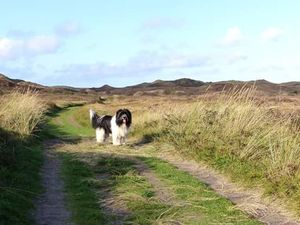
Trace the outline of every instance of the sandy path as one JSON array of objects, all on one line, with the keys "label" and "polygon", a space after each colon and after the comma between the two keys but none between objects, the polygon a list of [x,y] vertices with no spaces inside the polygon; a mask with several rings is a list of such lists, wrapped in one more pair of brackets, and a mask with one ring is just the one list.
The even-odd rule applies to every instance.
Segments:
[{"label": "sandy path", "polygon": [[[232,182],[223,175],[210,168],[192,160],[186,160],[176,154],[173,154],[163,151],[158,154],[153,154],[157,157],[167,161],[179,169],[188,173],[198,178],[202,182],[206,184],[217,193],[233,202],[236,206],[238,208],[262,222],[269,225],[300,225],[300,220],[296,219],[289,210],[287,210],[283,204],[277,200],[264,198],[261,190],[243,188],[238,184]],[[148,157],[140,150],[144,147],[124,150],[119,149],[114,152],[121,157],[122,157],[131,159],[137,163],[137,168],[143,177],[144,176],[152,184],[159,199],[163,201],[170,200],[172,201],[173,197],[167,187],[163,185],[156,176],[154,172],[149,169],[145,164],[134,158],[140,156]]]},{"label": "sandy path", "polygon": [[57,140],[50,140],[44,142],[44,164],[42,168],[42,183],[45,191],[36,202],[36,210],[34,214],[34,218],[37,225],[73,225],[70,221],[71,213],[66,209],[65,204],[63,188],[64,184],[59,175],[61,163],[53,151],[54,147],[61,143]]},{"label": "sandy path", "polygon": [[[293,218],[278,202],[266,199],[262,197],[262,193],[256,190],[249,190],[241,188],[237,184],[230,182],[227,178],[210,168],[200,165],[196,162],[191,160],[184,160],[173,155],[163,154],[158,156],[174,165],[179,169],[187,172],[198,178],[202,182],[208,185],[219,194],[229,199],[239,208],[266,224],[273,225],[295,225],[300,224],[300,221]],[[61,143],[56,140],[45,142],[45,162],[43,168],[43,184],[46,190],[45,194],[37,201],[37,210],[35,214],[36,223],[39,225],[73,225],[70,222],[70,212],[65,208],[63,189],[63,183],[59,176],[59,170],[61,162],[57,158],[53,152],[53,148]],[[142,162],[134,157],[140,156],[142,152],[137,151],[130,149],[124,151],[117,149],[115,153],[119,156],[131,159],[136,163],[136,168],[142,176],[144,176],[153,186],[155,190],[157,198],[164,202],[172,201],[174,198],[169,189],[157,178],[155,173]],[[125,218],[130,214],[126,208],[120,207],[114,197],[109,194],[110,190],[102,190],[102,196],[106,196],[102,200],[105,206],[106,213],[116,216],[116,220],[113,224],[118,225],[123,223]],[[105,174],[99,175],[98,179],[107,179]],[[113,151],[110,149],[107,153],[111,154]],[[107,152],[102,150],[102,153]]]},{"label": "sandy path", "polygon": [[177,205],[180,204],[178,203],[180,202],[175,200],[175,195],[171,189],[170,189],[165,185],[162,182],[156,175],[146,164],[139,160],[131,157],[129,158],[136,163],[135,167],[140,174],[141,176],[145,177],[148,182],[153,186],[155,192],[155,196],[161,201],[165,203]]}]

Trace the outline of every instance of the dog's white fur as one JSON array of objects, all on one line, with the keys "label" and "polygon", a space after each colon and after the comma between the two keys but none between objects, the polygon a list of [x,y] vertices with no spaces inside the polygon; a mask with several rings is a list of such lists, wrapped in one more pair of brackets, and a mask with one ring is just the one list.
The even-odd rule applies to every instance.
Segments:
[{"label": "dog's white fur", "polygon": [[103,128],[98,128],[94,129],[96,130],[96,141],[99,143],[104,143],[105,141],[105,132]]},{"label": "dog's white fur", "polygon": [[112,137],[113,145],[118,145],[125,144],[127,135],[129,130],[129,128],[124,124],[123,124],[120,126],[119,127],[116,123],[116,116],[113,116],[111,122]]}]

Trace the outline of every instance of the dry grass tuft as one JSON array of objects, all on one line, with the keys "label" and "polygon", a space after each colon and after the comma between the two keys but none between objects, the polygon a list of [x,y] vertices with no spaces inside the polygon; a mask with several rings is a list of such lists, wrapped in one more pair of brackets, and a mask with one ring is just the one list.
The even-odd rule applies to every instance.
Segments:
[{"label": "dry grass tuft", "polygon": [[46,109],[44,102],[39,98],[37,93],[28,91],[24,93],[15,92],[2,96],[0,100],[1,101],[0,110],[0,127],[8,131],[16,133],[23,137],[30,135],[33,132],[37,125],[42,119]]},{"label": "dry grass tuft", "polygon": [[193,145],[196,152],[202,149],[213,149],[216,151],[227,153],[243,159],[259,161],[266,165],[270,174],[294,176],[300,165],[300,135],[294,122],[299,115],[293,114],[287,114],[275,115],[269,108],[262,105],[257,105],[254,94],[254,89],[245,89],[239,90],[233,90],[229,93],[221,95],[218,99],[211,101],[202,100],[195,104],[169,115],[165,124],[167,132],[167,138],[178,146],[182,147]]}]

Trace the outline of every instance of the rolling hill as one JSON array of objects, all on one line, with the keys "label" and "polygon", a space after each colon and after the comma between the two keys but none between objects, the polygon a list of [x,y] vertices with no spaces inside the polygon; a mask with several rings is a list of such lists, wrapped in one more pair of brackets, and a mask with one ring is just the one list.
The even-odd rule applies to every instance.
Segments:
[{"label": "rolling hill", "polygon": [[300,95],[300,82],[290,82],[277,84],[265,80],[247,81],[249,82],[239,81],[230,81],[210,82],[206,82],[185,78],[174,80],[170,80],[166,81],[162,80],[157,80],[153,82],[147,82],[135,85],[118,88],[108,85],[104,85],[100,87],[86,88],[76,88],[68,86],[45,86],[35,83],[18,79],[12,79],[0,73],[0,93],[5,93],[15,89],[21,90],[25,90],[29,89],[38,91],[44,93],[74,94],[79,93],[91,93],[105,95],[119,94],[124,95],[160,95],[165,94],[188,95],[197,95],[209,92],[212,93],[230,89],[234,87],[240,88],[244,86],[251,86],[255,85],[257,91],[263,94],[272,96],[277,95]]}]

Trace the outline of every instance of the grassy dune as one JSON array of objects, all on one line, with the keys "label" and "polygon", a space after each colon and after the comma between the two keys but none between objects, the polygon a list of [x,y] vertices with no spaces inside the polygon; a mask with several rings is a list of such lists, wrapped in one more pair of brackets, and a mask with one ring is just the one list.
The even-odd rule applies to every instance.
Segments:
[{"label": "grassy dune", "polygon": [[285,198],[291,207],[300,212],[299,202],[300,158],[300,132],[299,113],[292,110],[285,112],[281,111],[279,106],[275,110],[267,104],[261,103],[261,99],[255,98],[253,89],[245,89],[224,94],[212,99],[204,99],[188,104],[166,105],[134,117],[138,121],[137,127],[144,137],[154,137],[158,142],[171,144],[177,151],[185,156],[205,162],[231,176],[233,180],[240,181],[251,186],[263,187],[267,194]]},{"label": "grassy dune", "polygon": [[39,172],[42,162],[41,144],[33,136],[37,128],[43,117],[46,107],[36,93],[22,93],[15,92],[1,97],[0,112],[0,224],[7,225],[33,224],[30,218],[30,211],[33,207],[33,199],[41,190]]},{"label": "grassy dune", "polygon": [[219,95],[202,97],[197,99],[169,98],[158,98],[142,97],[142,99],[118,99],[107,105],[92,105],[81,109],[81,113],[85,112],[89,107],[93,107],[97,110],[112,113],[119,107],[129,107],[133,112],[133,127],[131,135],[146,142],[154,140],[158,143],[175,147],[176,151],[184,156],[204,162],[228,175],[234,180],[250,186],[255,186],[263,189],[267,195],[281,198],[300,215],[299,197],[300,163],[300,115],[293,103],[283,102],[271,102],[255,95],[255,89],[234,90]]}]

